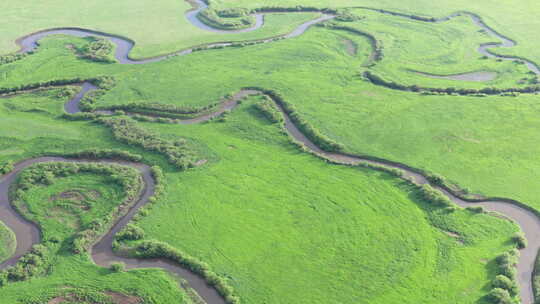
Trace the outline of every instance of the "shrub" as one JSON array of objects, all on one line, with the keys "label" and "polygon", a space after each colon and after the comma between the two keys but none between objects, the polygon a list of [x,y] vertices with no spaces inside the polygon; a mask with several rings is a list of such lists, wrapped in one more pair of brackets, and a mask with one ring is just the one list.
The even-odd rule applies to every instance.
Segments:
[{"label": "shrub", "polygon": [[516,295],[517,293],[517,287],[515,283],[509,278],[503,275],[497,275],[494,280],[493,279],[492,285],[494,288],[498,288],[506,290],[512,295]]},{"label": "shrub", "polygon": [[471,207],[467,207],[466,209],[472,212],[477,213],[484,213],[484,208],[481,206],[469,206]]},{"label": "shrub", "polygon": [[[229,30],[247,28],[254,24],[255,20],[253,16],[247,14],[247,10],[238,9],[234,9],[221,11],[217,11],[213,9],[208,8],[200,12],[197,16],[202,22],[212,27]],[[225,18],[236,18],[234,19],[227,19]]]},{"label": "shrub", "polygon": [[144,230],[139,227],[132,224],[128,224],[124,229],[117,234],[116,234],[115,238],[119,241],[126,240],[139,240],[143,238],[144,236]]},{"label": "shrub", "polygon": [[17,61],[26,57],[29,53],[18,53],[16,54],[12,54],[4,55],[0,56],[0,65],[11,63]]},{"label": "shrub", "polygon": [[10,172],[14,169],[14,166],[12,161],[6,161],[2,163],[0,163],[0,175],[9,173]]},{"label": "shrub", "polygon": [[443,193],[427,184],[420,186],[420,193],[422,198],[428,202],[429,202],[435,205],[447,207],[449,206],[453,206],[453,204]]},{"label": "shrub", "polygon": [[511,297],[508,291],[500,288],[495,288],[490,291],[490,292],[487,297],[490,301],[491,303],[500,304],[512,304],[513,302]]},{"label": "shrub", "polygon": [[452,95],[456,94],[461,95],[468,95],[473,96],[477,95],[481,96],[490,95],[498,95],[502,93],[533,93],[540,92],[540,86],[536,85],[518,88],[509,88],[501,89],[492,87],[488,87],[481,89],[464,89],[466,88],[457,89],[452,87],[444,88],[434,88],[422,87],[415,85],[405,85],[390,81],[385,80],[379,76],[367,70],[363,75],[369,81],[374,84],[398,90],[416,92],[427,92]]},{"label": "shrub", "polygon": [[261,101],[255,104],[256,109],[260,111],[267,119],[273,123],[282,123],[284,120],[282,115],[276,107],[273,101],[269,100],[271,99],[265,95]]},{"label": "shrub", "polygon": [[518,249],[524,249],[527,245],[527,240],[524,235],[523,235],[519,233],[515,235],[514,235],[512,239],[516,244]]},{"label": "shrub", "polygon": [[110,270],[113,272],[121,272],[125,271],[125,263],[121,262],[114,262],[110,264]]},{"label": "shrub", "polygon": [[78,49],[78,53],[80,57],[91,60],[91,61],[107,63],[114,63],[115,61],[111,55],[114,48],[114,46],[108,39],[97,37],[90,37],[90,43],[86,44],[82,48]]}]

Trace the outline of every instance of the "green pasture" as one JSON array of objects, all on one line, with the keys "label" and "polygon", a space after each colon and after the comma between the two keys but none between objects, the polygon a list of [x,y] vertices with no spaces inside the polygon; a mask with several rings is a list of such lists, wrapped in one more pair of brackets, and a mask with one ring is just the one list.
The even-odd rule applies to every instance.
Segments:
[{"label": "green pasture", "polygon": [[[143,161],[166,169],[166,194],[138,224],[146,231],[146,238],[163,241],[209,264],[211,269],[227,279],[244,303],[483,303],[495,273],[494,257],[514,246],[509,240],[519,228],[505,219],[463,210],[450,212],[422,202],[414,188],[391,176],[369,170],[328,164],[294,146],[279,127],[268,122],[252,105],[258,98],[250,98],[224,120],[190,126],[150,123],[139,124],[167,139],[187,138],[207,164],[181,173],[168,165],[162,156],[117,142],[106,128],[90,121],[69,121],[61,118],[64,101],[60,88],[0,99],[0,162],[49,154],[73,152],[91,148],[120,149],[143,155]],[[151,64],[133,66],[91,62],[77,57],[66,45],[83,46],[88,40],[59,36],[44,39],[37,53],[16,62],[0,66],[0,87],[11,87],[56,79],[88,78],[107,75],[115,78],[117,85],[98,100],[97,107],[134,102],[154,102],[184,106],[205,106],[248,85],[275,90],[296,107],[300,115],[328,137],[344,145],[347,152],[385,158],[439,174],[476,193],[514,198],[540,210],[538,179],[540,174],[537,95],[475,97],[423,95],[377,87],[361,78],[372,49],[366,37],[317,26],[298,38],[251,46],[204,51]],[[499,87],[521,86],[524,78],[532,78],[519,64],[480,58],[475,46],[492,40],[476,29],[465,17],[434,25],[358,9],[354,12],[367,18],[346,25],[368,32],[384,44],[384,59],[370,70],[396,82],[429,86],[484,87],[479,83],[432,79],[408,72],[414,70],[440,75],[483,70],[496,71],[500,77],[484,85]],[[155,55],[210,41],[232,40],[225,36],[200,33],[182,18],[188,4],[175,0],[150,6],[146,1],[131,3],[129,8],[102,11],[105,3],[77,4],[65,9],[65,3],[55,0],[39,12],[34,12],[42,4],[29,0],[19,4],[0,4],[0,18],[35,18],[26,23],[16,20],[0,31],[0,50],[12,51],[14,38],[41,28],[75,25],[128,36],[137,42],[134,57]],[[190,302],[175,280],[160,270],[139,270],[117,273],[93,265],[88,256],[74,256],[59,246],[50,274],[0,288],[0,298],[8,303],[39,303],[57,294],[65,286],[94,290],[116,290],[128,293],[138,292],[151,303]],[[69,178],[27,194],[30,210],[44,225],[44,235],[66,238],[76,230],[78,223],[100,215],[122,197],[103,177],[83,175]],[[96,190],[103,194],[94,213],[74,212],[53,215],[47,205],[52,195],[74,188]],[[460,9],[476,12],[483,2],[423,3],[381,1],[377,7],[438,16]],[[230,37],[240,40],[260,38],[286,32],[317,14],[276,14],[267,17],[267,25],[259,31]],[[480,14],[503,33],[513,37],[521,27],[516,16],[503,16],[519,7],[505,2]],[[219,7],[252,7],[279,4],[275,1],[213,1]],[[533,41],[524,30],[516,50],[534,60]],[[372,0],[352,1],[332,1],[333,6],[375,6]],[[285,0],[278,5],[304,4],[328,7],[329,1]],[[109,8],[124,8],[126,2],[106,3]],[[522,19],[535,9],[520,11]]]},{"label": "green pasture", "polygon": [[[369,170],[331,165],[299,150],[278,127],[267,122],[248,100],[229,115],[225,121],[191,126],[144,124],[150,129],[171,137],[182,136],[197,139],[206,150],[208,163],[202,167],[182,173],[167,173],[167,194],[140,223],[148,238],[164,241],[210,264],[213,270],[227,277],[244,303],[459,303],[477,303],[489,287],[488,278],[493,274],[492,261],[497,252],[508,249],[508,239],[517,227],[507,221],[462,210],[451,213],[422,202],[411,187],[390,176]],[[448,230],[459,234],[457,238],[449,236]]]}]

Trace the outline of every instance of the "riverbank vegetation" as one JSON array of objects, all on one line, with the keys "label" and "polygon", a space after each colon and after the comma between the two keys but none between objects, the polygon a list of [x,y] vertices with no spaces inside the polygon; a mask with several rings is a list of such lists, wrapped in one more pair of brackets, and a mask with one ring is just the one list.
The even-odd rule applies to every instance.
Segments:
[{"label": "riverbank vegetation", "polygon": [[16,238],[14,234],[5,224],[1,223],[0,224],[0,263],[12,256],[15,252],[16,246]]}]

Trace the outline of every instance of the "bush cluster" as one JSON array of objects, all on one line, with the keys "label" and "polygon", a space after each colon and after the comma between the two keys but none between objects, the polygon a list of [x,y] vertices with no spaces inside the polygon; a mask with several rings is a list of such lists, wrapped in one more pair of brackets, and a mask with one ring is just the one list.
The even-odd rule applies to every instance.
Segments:
[{"label": "bush cluster", "polygon": [[138,162],[142,160],[142,156],[127,151],[107,149],[88,149],[90,150],[85,150],[73,153],[58,155],[63,156],[68,158],[87,159],[104,159],[123,160],[127,161]]},{"label": "bush cluster", "polygon": [[[217,28],[229,30],[240,29],[247,28],[253,24],[254,24],[255,20],[253,16],[249,15],[247,10],[239,9],[234,9],[219,11],[210,8],[204,10],[199,13],[197,17],[204,23],[210,26]],[[231,20],[230,18],[236,18]]]},{"label": "bush cluster", "polygon": [[131,240],[139,240],[143,238],[144,236],[144,230],[141,228],[133,224],[127,224],[121,231],[115,235],[115,239],[118,241]]},{"label": "bush cluster", "polygon": [[258,109],[267,119],[273,123],[283,123],[284,121],[282,113],[277,109],[275,104],[268,96],[264,95],[262,96],[263,100],[255,104],[256,109]]},{"label": "bush cluster", "polygon": [[348,10],[339,10],[334,20],[341,22],[352,22],[361,20],[365,18],[365,17],[357,15],[353,13]]},{"label": "bush cluster", "polygon": [[47,266],[49,263],[49,249],[41,244],[35,244],[29,252],[19,259],[19,261],[15,265],[0,272],[0,286],[3,286],[10,281],[22,281],[39,274],[43,274],[47,270]]},{"label": "bush cluster", "polygon": [[516,271],[515,267],[517,263],[519,252],[515,249],[498,256],[495,260],[497,267],[497,275],[492,282],[492,288],[487,297],[490,302],[497,304],[509,304],[514,303],[514,299],[518,293],[518,285],[516,281]]},{"label": "bush cluster", "polygon": [[454,94],[463,95],[481,96],[486,95],[495,95],[507,93],[533,93],[540,92],[540,86],[529,86],[521,88],[507,88],[503,89],[490,87],[480,89],[464,88],[455,88],[451,87],[447,88],[433,88],[423,87],[416,85],[405,85],[390,81],[385,80],[369,71],[366,71],[363,76],[374,84],[402,91],[423,92],[454,95]]},{"label": "bush cluster", "polygon": [[11,63],[24,58],[31,53],[18,53],[16,54],[11,54],[0,56],[0,65]]},{"label": "bush cluster", "polygon": [[445,207],[450,207],[454,205],[452,201],[440,191],[427,184],[425,184],[420,187],[419,186],[420,193],[422,198],[428,202],[438,206]]},{"label": "bush cluster", "polygon": [[0,88],[0,95],[9,94],[15,93],[21,91],[32,90],[45,87],[51,87],[67,85],[80,84],[86,80],[79,78],[74,78],[72,79],[63,79],[41,82],[35,83],[9,88]]},{"label": "bush cluster", "polygon": [[180,107],[175,105],[156,103],[145,103],[139,102],[137,103],[132,103],[112,106],[99,109],[114,110],[112,111],[120,110],[125,111],[131,113],[138,113],[151,116],[155,116],[171,118],[183,118],[187,115],[197,114],[214,108],[220,103],[215,103],[202,107],[184,106]]},{"label": "bush cluster", "polygon": [[170,141],[162,139],[157,135],[138,126],[134,120],[128,117],[102,117],[97,120],[111,128],[114,137],[118,140],[127,144],[138,146],[151,151],[155,151],[164,154],[170,163],[181,169],[186,169],[194,166],[194,153],[187,147],[187,143],[185,139],[181,139],[174,141]]},{"label": "bush cluster", "polygon": [[6,161],[2,163],[0,163],[0,175],[6,174],[10,172],[14,169],[14,166],[12,161]]},{"label": "bush cluster", "polygon": [[93,61],[98,62],[109,63],[113,63],[116,61],[112,58],[111,54],[114,48],[113,44],[107,39],[98,37],[91,37],[91,42],[78,49],[78,53],[80,57]]},{"label": "bush cluster", "polygon": [[227,303],[232,304],[239,303],[239,298],[235,296],[232,288],[225,279],[219,276],[214,272],[210,270],[208,265],[180,251],[165,243],[154,241],[144,241],[137,245],[132,253],[139,258],[164,258],[172,260],[178,263],[182,266],[201,276],[222,295]]}]

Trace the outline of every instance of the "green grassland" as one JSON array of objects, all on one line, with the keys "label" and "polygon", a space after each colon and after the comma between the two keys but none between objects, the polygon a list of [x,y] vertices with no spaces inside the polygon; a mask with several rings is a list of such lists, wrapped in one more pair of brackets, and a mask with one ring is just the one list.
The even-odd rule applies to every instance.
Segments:
[{"label": "green grassland", "polygon": [[22,2],[12,1],[4,1],[0,7],[0,17],[4,22],[5,26],[0,29],[0,54],[13,52],[18,49],[14,42],[21,37],[44,29],[64,27],[77,27],[99,31],[126,37],[136,42],[136,46],[130,55],[134,58],[150,57],[173,52],[193,46],[213,42],[255,39],[287,33],[299,24],[313,18],[317,14],[271,14],[266,17],[264,28],[255,32],[226,35],[205,31],[191,25],[183,13],[192,8],[188,2],[180,0],[163,0],[158,3],[150,0],[134,1],[125,0],[112,2],[101,0],[90,3],[68,3],[62,0],[46,1],[26,0]]},{"label": "green grassland", "polygon": [[[462,210],[452,213],[425,204],[416,197],[415,191],[395,178],[368,170],[331,165],[298,150],[277,127],[266,122],[248,101],[228,116],[226,122],[213,122],[201,125],[183,126],[146,123],[147,128],[172,137],[182,136],[197,139],[207,150],[209,163],[203,167],[180,174],[167,173],[167,195],[140,223],[148,237],[165,241],[209,263],[215,271],[227,276],[245,303],[477,303],[488,285],[485,280],[492,274],[491,261],[495,253],[508,248],[506,240],[517,227],[503,220]],[[457,239],[449,236],[446,231],[453,231],[461,236]]]},{"label": "green grassland", "polygon": [[536,62],[540,62],[540,56],[536,50],[538,49],[536,29],[540,27],[540,21],[536,17],[540,12],[540,7],[535,0],[516,1],[508,0],[498,1],[494,6],[492,1],[486,0],[471,1],[465,0],[444,0],[440,1],[422,0],[408,0],[404,1],[382,0],[281,0],[260,0],[256,1],[246,0],[212,0],[211,3],[218,8],[240,7],[253,8],[264,6],[282,6],[289,7],[299,5],[321,7],[350,7],[361,6],[389,10],[422,16],[445,17],[454,12],[465,11],[472,12],[482,17],[488,25],[517,42],[519,46],[509,49],[499,49],[494,52],[501,54],[508,54],[518,56],[525,56]]},{"label": "green grassland", "polygon": [[14,233],[6,226],[2,223],[0,223],[0,262],[4,261],[5,260],[11,256],[15,251],[16,247],[16,239]]},{"label": "green grassland", "polygon": [[[86,173],[77,175],[55,179],[52,185],[35,187],[25,192],[22,198],[25,204],[25,216],[38,223],[42,230],[42,237],[54,253],[51,267],[45,276],[36,277],[29,281],[11,283],[3,287],[0,292],[2,303],[47,303],[48,299],[65,294],[67,288],[72,289],[69,293],[85,291],[95,293],[113,291],[132,295],[140,297],[148,303],[191,303],[178,287],[178,283],[163,271],[155,270],[138,270],[127,272],[117,273],[95,266],[87,254],[75,255],[71,252],[69,244],[71,238],[77,232],[91,224],[94,220],[103,217],[125,199],[121,188],[114,183],[110,177]],[[54,240],[59,244],[53,245],[50,240]]]},{"label": "green grassland", "polygon": [[[78,59],[62,45],[69,43],[83,43],[78,40],[63,38],[46,40],[38,53],[18,62],[1,66],[0,71],[3,86],[7,87],[51,79],[113,75],[117,78],[117,86],[104,96],[98,104],[103,106],[136,101],[157,102],[180,105],[206,105],[214,102],[224,95],[245,86],[258,86],[276,90],[297,107],[302,116],[335,141],[345,144],[347,151],[386,158],[440,174],[475,192],[518,199],[539,209],[540,192],[536,186],[538,163],[535,156],[538,150],[535,95],[522,95],[518,97],[493,96],[486,98],[455,96],[425,96],[414,93],[405,93],[374,86],[362,80],[359,75],[371,49],[365,37],[314,27],[301,37],[263,45],[207,51],[142,66],[126,66],[110,64],[97,64]],[[350,56],[343,45],[343,39],[354,41],[358,46],[358,55]],[[505,63],[492,63],[504,70]],[[386,59],[391,67],[392,56]],[[517,69],[518,78],[524,75]]]},{"label": "green grassland", "polygon": [[[373,72],[389,80],[408,85],[418,85],[426,87],[452,87],[483,88],[488,86],[505,87],[517,87],[530,84],[530,80],[534,79],[534,75],[529,75],[526,66],[507,61],[501,62],[491,59],[482,59],[482,55],[477,50],[478,46],[483,43],[499,42],[496,38],[490,37],[476,26],[468,16],[458,17],[442,23],[432,23],[412,20],[384,14],[367,10],[353,10],[356,14],[366,18],[348,25],[351,27],[369,33],[379,40],[383,47],[383,59],[372,68]],[[496,72],[497,76],[493,81],[483,82],[472,82],[453,80],[434,79],[412,72],[414,71],[425,72],[438,75],[452,75],[466,72],[485,71]]]},{"label": "green grassland", "polygon": [[[165,241],[208,263],[214,270],[228,278],[245,303],[292,301],[298,303],[316,303],[369,301],[375,303],[433,301],[444,303],[476,303],[487,291],[495,272],[493,258],[513,246],[509,239],[519,228],[506,220],[467,211],[446,212],[421,201],[411,187],[388,175],[368,170],[331,165],[298,150],[275,125],[271,125],[256,112],[251,102],[246,102],[222,123],[216,122],[193,126],[141,124],[146,128],[159,132],[165,138],[186,137],[198,144],[200,151],[209,161],[206,165],[184,172],[174,170],[158,157],[132,149],[144,155],[146,162],[158,164],[167,169],[167,194],[140,223],[149,238]],[[92,123],[67,121],[58,118],[65,98],[58,98],[58,89],[0,100],[6,111],[2,111],[2,119],[19,118],[22,135],[12,133],[7,125],[2,129],[3,147],[15,146],[22,150],[15,155],[7,154],[0,159],[19,159],[56,150],[75,150],[93,146],[105,148],[129,148],[112,140],[108,131]],[[100,291],[100,287],[132,294],[136,288],[140,295],[157,303],[167,303],[170,299],[185,298],[166,274],[156,270],[140,270],[123,273],[112,273],[92,265],[87,256],[76,256],[60,251],[50,275],[8,285],[0,290],[7,303],[56,296],[63,286]],[[101,177],[77,176],[27,194],[35,214],[50,224],[50,234],[61,233],[66,227],[47,217],[50,196],[72,189],[97,189],[108,206],[119,198]],[[56,127],[54,131],[41,131],[41,126]]]},{"label": "green grassland", "polygon": [[[226,277],[244,303],[483,303],[495,273],[494,257],[514,246],[509,240],[519,227],[503,219],[464,210],[449,212],[422,201],[414,188],[389,175],[368,170],[328,164],[296,148],[276,125],[269,124],[253,107],[256,98],[249,99],[223,121],[190,126],[144,123],[140,125],[170,139],[186,137],[209,162],[203,166],[181,172],[168,165],[163,157],[117,142],[106,128],[91,122],[75,122],[60,118],[65,97],[59,89],[0,99],[0,162],[47,154],[73,152],[91,148],[117,148],[141,154],[145,163],[161,165],[166,171],[166,194],[138,224],[146,231],[146,238],[164,241],[209,264],[211,269]],[[197,106],[207,105],[247,85],[276,90],[310,123],[351,152],[386,158],[441,174],[478,193],[516,198],[540,210],[538,180],[538,108],[535,95],[504,97],[425,96],[373,86],[360,76],[372,50],[368,40],[359,35],[317,27],[298,38],[254,46],[206,51],[151,64],[135,66],[97,63],[79,58],[65,45],[82,46],[89,41],[59,36],[46,39],[36,54],[0,67],[0,88],[56,79],[87,78],[111,74],[117,85],[99,100],[98,107],[138,101]],[[430,27],[425,24],[362,11],[365,20],[347,24],[371,33],[385,44],[385,59],[372,69],[392,79],[438,85],[473,87],[480,85],[419,77],[405,72],[405,68],[441,74],[493,69],[501,76],[490,85],[505,87],[526,76],[522,66],[480,59],[473,46],[489,40],[463,18]],[[63,286],[95,290],[115,290],[130,293],[137,289],[150,303],[168,303],[174,299],[189,301],[175,280],[160,270],[140,270],[116,273],[94,266],[87,256],[76,256],[59,249],[53,268],[47,276],[10,284],[0,290],[8,303],[42,301],[58,294]],[[85,175],[69,178],[26,195],[36,217],[44,223],[44,234],[67,236],[80,224],[110,207],[122,196],[107,184],[106,178]],[[75,188],[96,190],[104,195],[95,203],[105,209],[61,214],[66,223],[59,223],[47,207],[51,195]],[[153,26],[127,28],[135,22],[132,13],[128,16],[123,33],[138,42],[137,56],[159,53],[196,42],[190,37],[180,43],[169,36],[143,37]],[[273,19],[285,32],[309,15],[295,14],[268,17],[267,36]],[[57,19],[106,31],[107,13],[96,19]],[[433,49],[427,60],[419,52],[428,41]],[[262,5],[242,1],[223,1],[220,5]],[[345,40],[357,45],[357,54],[348,53]],[[399,31],[416,36],[416,40],[400,39]],[[264,30],[239,37],[259,37]],[[154,7],[157,17],[165,6]],[[324,1],[313,1],[312,5],[325,5]],[[345,0],[334,5],[353,5]],[[128,35],[131,30],[143,38]],[[138,17],[149,14],[140,9]],[[18,15],[10,3],[11,14]],[[122,1],[110,5],[127,5]],[[104,4],[95,3],[94,10]]]}]

